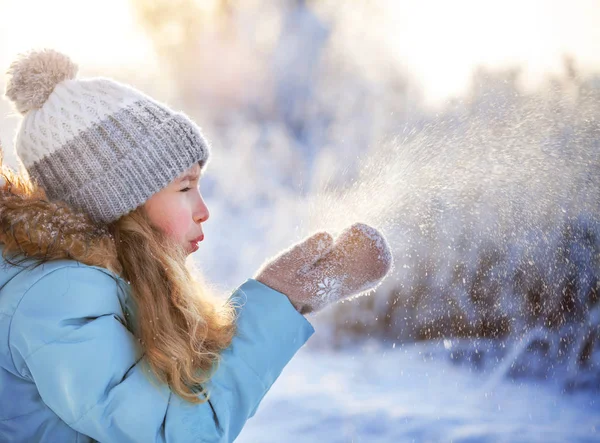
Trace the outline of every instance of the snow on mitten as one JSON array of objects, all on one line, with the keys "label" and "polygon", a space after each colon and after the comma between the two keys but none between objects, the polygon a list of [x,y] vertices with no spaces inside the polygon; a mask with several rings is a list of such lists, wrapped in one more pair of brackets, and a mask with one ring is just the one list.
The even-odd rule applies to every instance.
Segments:
[{"label": "snow on mitten", "polygon": [[293,246],[265,264],[258,272],[254,279],[286,295],[297,310],[303,314],[319,310],[332,303],[375,289],[391,269],[393,261],[389,246],[381,233],[366,224],[356,223],[341,233],[334,243],[330,234],[321,231]]}]

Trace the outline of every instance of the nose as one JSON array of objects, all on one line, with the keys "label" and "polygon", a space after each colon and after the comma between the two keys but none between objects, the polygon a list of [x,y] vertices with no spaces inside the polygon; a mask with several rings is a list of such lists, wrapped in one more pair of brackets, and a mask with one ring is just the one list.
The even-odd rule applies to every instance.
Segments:
[{"label": "nose", "polygon": [[210,215],[208,208],[202,197],[200,195],[199,202],[199,203],[194,213],[193,218],[195,223],[203,223],[207,221]]}]

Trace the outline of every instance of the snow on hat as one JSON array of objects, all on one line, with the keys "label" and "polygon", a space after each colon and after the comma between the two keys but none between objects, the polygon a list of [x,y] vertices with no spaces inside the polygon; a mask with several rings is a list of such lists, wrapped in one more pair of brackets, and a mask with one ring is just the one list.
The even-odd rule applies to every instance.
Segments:
[{"label": "snow on hat", "polygon": [[32,178],[45,190],[49,199],[64,201],[71,206],[85,212],[96,222],[109,223],[135,209],[194,164],[199,163],[203,168],[208,160],[210,148],[200,129],[183,113],[175,112],[163,104],[128,86],[106,78],[76,79],[77,67],[67,56],[56,51],[47,49],[25,53],[18,57],[9,68],[6,95],[24,117],[19,127],[15,143],[16,153]]}]

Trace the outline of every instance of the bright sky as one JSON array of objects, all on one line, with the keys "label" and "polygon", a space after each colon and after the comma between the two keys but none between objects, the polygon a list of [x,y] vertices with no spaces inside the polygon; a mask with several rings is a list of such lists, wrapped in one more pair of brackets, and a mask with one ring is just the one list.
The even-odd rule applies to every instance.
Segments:
[{"label": "bright sky", "polygon": [[396,0],[383,0],[390,12],[387,16],[389,29],[395,30],[387,43],[403,65],[410,67],[422,82],[428,98],[433,100],[456,93],[466,87],[472,68],[482,64],[496,67],[511,64],[523,66],[526,85],[534,84],[546,72],[561,72],[564,54],[575,55],[578,67],[584,70],[595,69],[600,71],[600,0],[416,0],[412,1]]},{"label": "bright sky", "polygon": [[0,0],[1,21],[0,32],[0,64],[3,70],[14,59],[14,55],[32,48],[50,47],[66,53],[79,64],[84,66],[103,65],[133,65],[142,66],[154,63],[154,56],[152,47],[135,21],[127,0],[105,0],[99,1],[77,0]]},{"label": "bright sky", "polygon": [[[388,47],[390,55],[413,71],[421,82],[428,100],[435,101],[460,92],[467,85],[472,68],[480,64],[501,66],[511,62],[525,66],[525,79],[533,84],[544,72],[561,70],[563,54],[569,53],[575,56],[581,68],[600,68],[600,0],[380,0],[374,4],[385,13],[378,36],[382,47]],[[152,47],[135,21],[128,0],[0,0],[1,21],[0,32],[0,66],[7,66],[17,53],[34,47],[47,46],[64,51],[83,66],[106,65],[144,68],[155,63]]]}]

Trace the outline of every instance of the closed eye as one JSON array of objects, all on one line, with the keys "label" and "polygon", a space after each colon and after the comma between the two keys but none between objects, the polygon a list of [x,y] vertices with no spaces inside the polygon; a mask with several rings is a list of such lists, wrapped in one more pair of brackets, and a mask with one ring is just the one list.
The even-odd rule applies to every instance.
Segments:
[{"label": "closed eye", "polygon": [[192,189],[193,188],[187,187],[179,191],[182,192],[186,192]]}]

